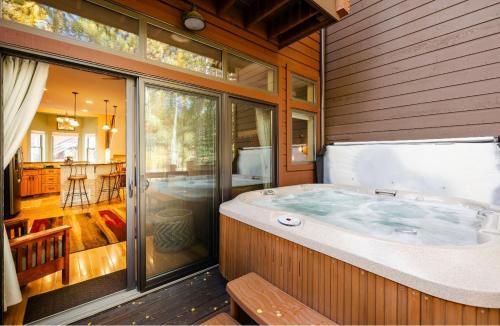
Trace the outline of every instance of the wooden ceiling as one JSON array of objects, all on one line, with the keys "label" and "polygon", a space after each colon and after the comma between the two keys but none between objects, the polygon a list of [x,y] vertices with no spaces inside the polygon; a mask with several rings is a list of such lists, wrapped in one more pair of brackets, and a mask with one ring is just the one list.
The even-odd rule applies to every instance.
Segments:
[{"label": "wooden ceiling", "polygon": [[280,49],[314,32],[339,20],[349,12],[349,0],[207,0],[194,0],[189,2],[196,4],[201,8],[207,8],[207,1],[214,10],[217,16],[232,23],[242,27],[249,31],[257,34],[276,44]]}]

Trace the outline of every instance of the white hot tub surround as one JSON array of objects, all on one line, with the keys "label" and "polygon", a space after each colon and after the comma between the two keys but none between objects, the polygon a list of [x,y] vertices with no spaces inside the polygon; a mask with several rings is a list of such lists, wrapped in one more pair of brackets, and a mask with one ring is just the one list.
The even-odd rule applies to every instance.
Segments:
[{"label": "white hot tub surround", "polygon": [[[413,245],[364,235],[323,222],[310,216],[257,206],[253,202],[264,197],[278,197],[302,192],[328,189],[352,191],[375,195],[375,189],[327,184],[311,184],[254,191],[245,193],[230,201],[223,203],[220,207],[221,214],[348,263],[417,290],[443,299],[463,304],[488,308],[500,308],[500,218],[500,207],[462,199],[431,196],[409,192],[397,191],[395,198],[413,199],[459,205],[479,210],[488,210],[493,211],[492,217],[485,219],[479,231],[481,240],[478,245],[443,246]],[[301,220],[300,226],[287,226],[278,222],[278,218],[284,215],[295,217]]]}]

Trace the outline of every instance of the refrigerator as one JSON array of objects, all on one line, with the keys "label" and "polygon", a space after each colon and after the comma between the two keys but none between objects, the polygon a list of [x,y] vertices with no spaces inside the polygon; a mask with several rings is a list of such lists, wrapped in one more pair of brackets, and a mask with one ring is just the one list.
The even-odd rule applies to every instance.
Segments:
[{"label": "refrigerator", "polygon": [[23,155],[21,147],[16,153],[10,163],[4,171],[4,210],[5,214],[4,218],[10,218],[16,216],[20,212],[21,206],[21,185],[23,170]]}]

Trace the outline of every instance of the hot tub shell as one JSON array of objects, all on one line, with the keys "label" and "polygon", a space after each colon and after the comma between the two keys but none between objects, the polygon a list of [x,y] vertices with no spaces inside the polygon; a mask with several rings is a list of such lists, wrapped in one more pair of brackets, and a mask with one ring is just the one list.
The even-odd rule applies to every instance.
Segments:
[{"label": "hot tub shell", "polygon": [[[263,191],[254,191],[242,195],[220,206],[220,269],[224,276],[230,280],[252,271],[258,273],[283,290],[340,324],[384,324],[397,323],[401,324],[464,323],[470,324],[483,323],[500,324],[500,242],[497,235],[491,234],[484,243],[472,246],[423,246],[406,244],[360,235],[299,214],[302,224],[297,227],[289,227],[278,223],[277,217],[287,213],[252,205],[253,200],[265,195]],[[348,189],[373,194],[375,189],[364,189],[334,185],[302,185],[274,189],[275,193],[286,194],[316,188]],[[432,199],[459,203],[491,209],[497,208],[479,203],[457,199],[432,197]],[[412,196],[407,192],[399,192],[399,196]]]}]

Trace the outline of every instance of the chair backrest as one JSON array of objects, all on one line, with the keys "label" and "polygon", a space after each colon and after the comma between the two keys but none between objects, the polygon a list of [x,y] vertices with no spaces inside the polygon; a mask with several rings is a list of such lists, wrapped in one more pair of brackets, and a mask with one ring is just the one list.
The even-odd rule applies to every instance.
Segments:
[{"label": "chair backrest", "polygon": [[82,176],[82,175],[86,176],[87,174],[87,166],[90,164],[87,162],[76,162],[78,163],[74,163],[70,164],[70,176]]}]

